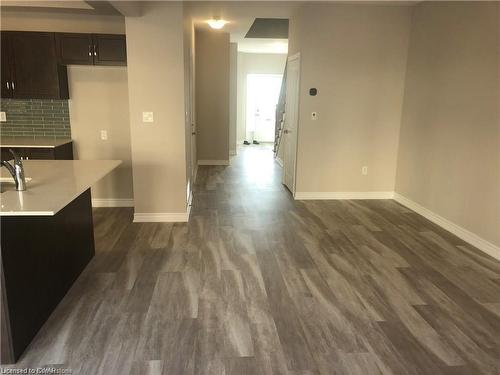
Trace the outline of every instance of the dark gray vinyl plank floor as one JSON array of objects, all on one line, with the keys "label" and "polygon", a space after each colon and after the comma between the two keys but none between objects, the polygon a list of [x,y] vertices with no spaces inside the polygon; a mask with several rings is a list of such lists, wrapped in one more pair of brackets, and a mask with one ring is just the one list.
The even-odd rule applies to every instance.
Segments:
[{"label": "dark gray vinyl plank floor", "polygon": [[281,169],[274,163],[271,148],[264,146],[249,146],[242,149],[229,167],[200,166],[189,224],[132,223],[132,210],[123,208],[96,209],[94,215],[97,254],[22,357],[17,367],[51,366],[72,369],[73,374],[202,375],[287,374],[291,375],[372,374],[415,375],[500,374],[500,263],[392,200],[346,201],[294,201],[281,183]]}]

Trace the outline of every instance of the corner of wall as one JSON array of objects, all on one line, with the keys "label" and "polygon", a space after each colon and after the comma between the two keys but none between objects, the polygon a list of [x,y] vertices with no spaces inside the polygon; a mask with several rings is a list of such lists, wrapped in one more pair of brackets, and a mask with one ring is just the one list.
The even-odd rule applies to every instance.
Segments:
[{"label": "corner of wall", "polygon": [[397,194],[398,188],[398,177],[400,165],[401,137],[403,126],[405,106],[405,102],[407,97],[407,81],[409,62],[412,40],[413,29],[414,19],[416,8],[420,4],[417,4],[410,7],[410,21],[407,46],[405,68],[404,77],[402,98],[401,107],[400,111],[401,111],[398,134],[397,135],[397,148],[395,172],[394,179],[393,189]]}]

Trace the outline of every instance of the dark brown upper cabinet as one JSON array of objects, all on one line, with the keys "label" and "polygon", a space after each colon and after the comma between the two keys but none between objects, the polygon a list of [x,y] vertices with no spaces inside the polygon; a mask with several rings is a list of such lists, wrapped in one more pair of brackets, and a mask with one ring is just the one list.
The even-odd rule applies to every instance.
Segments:
[{"label": "dark brown upper cabinet", "polygon": [[121,66],[126,65],[127,61],[126,48],[126,40],[125,35],[105,34],[88,34],[66,33],[56,33],[57,49],[60,64],[91,65],[116,65]]},{"label": "dark brown upper cabinet", "polygon": [[56,33],[56,44],[58,57],[60,63],[64,64],[93,65],[94,56],[92,36],[91,34],[68,33]]},{"label": "dark brown upper cabinet", "polygon": [[11,83],[12,85],[11,77],[12,75],[10,69],[11,69],[9,57],[10,51],[10,46],[9,39],[6,32],[0,33],[1,40],[0,44],[1,44],[1,97],[4,98],[11,98],[12,94]]},{"label": "dark brown upper cabinet", "polygon": [[125,35],[98,34],[94,34],[93,38],[95,50],[94,57],[94,65],[127,65],[126,42]]},{"label": "dark brown upper cabinet", "polygon": [[43,32],[10,32],[2,31],[2,38],[2,97],[25,99],[65,99],[69,98],[67,75],[66,67],[58,64],[55,43],[55,34]]}]

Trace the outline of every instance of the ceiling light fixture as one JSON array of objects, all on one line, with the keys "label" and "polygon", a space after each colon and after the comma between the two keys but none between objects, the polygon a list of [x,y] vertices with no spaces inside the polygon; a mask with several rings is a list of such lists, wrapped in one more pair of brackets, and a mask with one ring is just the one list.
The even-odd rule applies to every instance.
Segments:
[{"label": "ceiling light fixture", "polygon": [[207,21],[208,25],[213,29],[221,29],[229,22],[221,19],[211,19]]}]

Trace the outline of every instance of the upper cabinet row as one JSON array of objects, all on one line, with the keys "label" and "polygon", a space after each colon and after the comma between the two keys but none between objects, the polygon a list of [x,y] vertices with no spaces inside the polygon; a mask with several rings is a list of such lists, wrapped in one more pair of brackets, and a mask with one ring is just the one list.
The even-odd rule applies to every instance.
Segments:
[{"label": "upper cabinet row", "polygon": [[44,32],[21,32],[1,31],[1,98],[38,99],[65,99],[69,98],[68,82],[66,65],[71,64],[102,65],[126,65],[125,35],[56,33]]},{"label": "upper cabinet row", "polygon": [[57,52],[60,63],[65,64],[94,65],[126,65],[127,61],[126,48],[126,42],[125,35],[103,34],[89,34],[67,33],[56,33],[56,40]]}]

